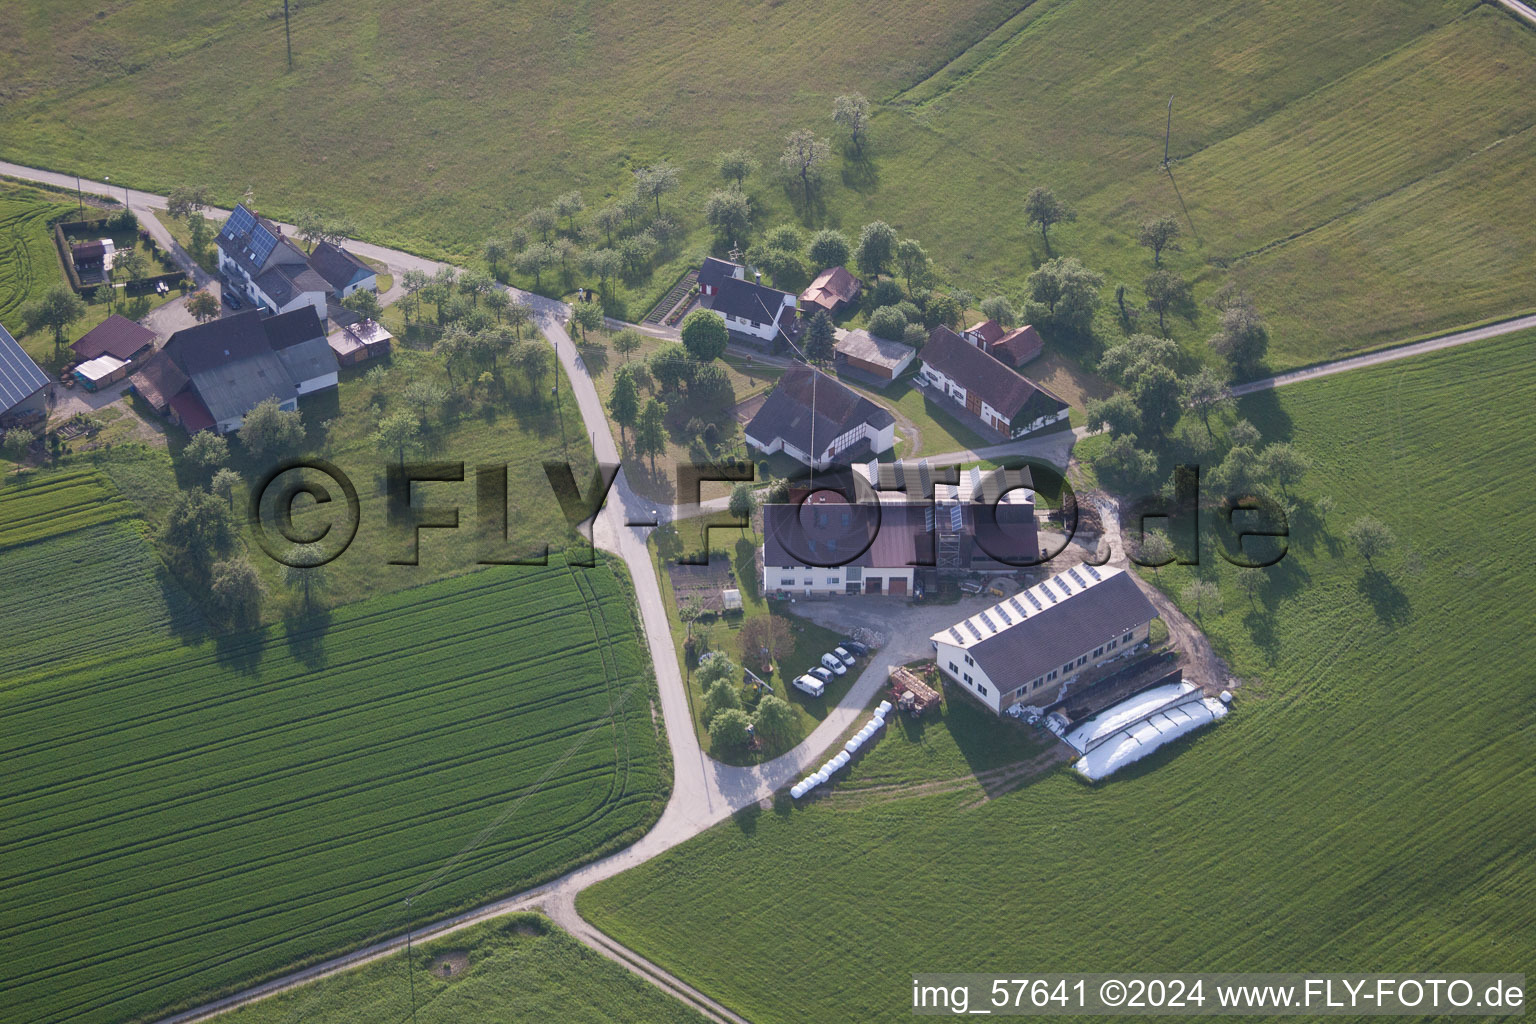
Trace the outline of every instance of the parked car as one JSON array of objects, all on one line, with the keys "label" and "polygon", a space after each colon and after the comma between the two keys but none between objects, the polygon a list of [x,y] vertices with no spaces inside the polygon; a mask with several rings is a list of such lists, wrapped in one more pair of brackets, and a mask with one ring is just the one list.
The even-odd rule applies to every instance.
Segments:
[{"label": "parked car", "polygon": [[869,649],[867,645],[850,638],[846,638],[840,641],[841,646],[852,652],[855,656],[862,657],[869,655]]},{"label": "parked car", "polygon": [[844,646],[839,646],[834,649],[833,653],[847,665],[851,666],[856,660],[854,656]]},{"label": "parked car", "polygon": [[839,676],[844,675],[847,669],[843,662],[833,654],[828,653],[821,656],[821,664]]},{"label": "parked car", "polygon": [[819,680],[809,675],[800,675],[793,681],[793,685],[798,689],[813,697],[820,697],[824,694],[825,684]]},{"label": "parked car", "polygon": [[835,677],[831,670],[821,666],[810,669],[809,674],[821,680],[826,683],[832,682]]},{"label": "parked car", "polygon": [[238,309],[242,306],[234,291],[225,291],[221,290],[222,297],[226,305],[233,309]]}]

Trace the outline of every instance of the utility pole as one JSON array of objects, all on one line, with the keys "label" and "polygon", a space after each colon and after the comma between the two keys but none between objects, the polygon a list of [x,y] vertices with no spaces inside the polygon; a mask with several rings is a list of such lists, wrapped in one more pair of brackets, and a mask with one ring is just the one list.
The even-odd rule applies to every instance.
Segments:
[{"label": "utility pole", "polygon": [[77,181],[77,202],[79,206],[79,211],[80,219],[83,220],[83,196],[80,177],[77,173],[76,177]]},{"label": "utility pole", "polygon": [[1173,105],[1173,97],[1171,94],[1168,102],[1167,119],[1167,123],[1165,129],[1165,152],[1162,164],[1163,169],[1167,172],[1170,162],[1169,145],[1171,134],[1171,117]]},{"label": "utility pole", "polygon": [[291,71],[293,66],[292,59],[290,17],[290,7],[289,0],[284,0],[284,9],[285,37],[287,49],[287,58],[288,70]]}]

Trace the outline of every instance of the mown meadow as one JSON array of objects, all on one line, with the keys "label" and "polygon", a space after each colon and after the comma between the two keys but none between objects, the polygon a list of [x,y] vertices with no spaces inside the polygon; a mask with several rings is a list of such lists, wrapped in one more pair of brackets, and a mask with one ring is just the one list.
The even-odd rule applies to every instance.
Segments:
[{"label": "mown meadow", "polygon": [[[963,721],[892,730],[825,795],[797,808],[782,796],[770,810],[752,809],[652,862],[587,891],[579,906],[603,930],[755,1021],[905,1020],[914,971],[1169,970],[1521,970],[1536,954],[1536,872],[1529,854],[1536,823],[1532,746],[1536,647],[1527,617],[1532,513],[1521,459],[1536,441],[1536,335],[1531,332],[1245,398],[1238,409],[1270,438],[1288,439],[1314,461],[1295,494],[1306,512],[1293,519],[1290,551],[1250,593],[1208,546],[1201,568],[1164,567],[1153,579],[1179,601],[1193,575],[1218,583],[1221,607],[1205,606],[1201,622],[1242,682],[1231,718],[1093,788],[1062,767],[1041,767],[1031,733],[1021,727],[1009,752]],[[1351,524],[1367,514],[1389,525],[1397,545],[1368,564],[1346,540]]]},{"label": "mown meadow", "polygon": [[[1101,0],[963,0],[944,9],[791,2],[733,10],[731,18],[696,0],[652,10],[605,3],[548,13],[481,0],[412,7],[378,2],[308,4],[293,17],[294,67],[287,71],[282,17],[250,4],[192,6],[135,0],[101,12],[40,0],[20,9],[0,55],[6,158],[157,189],[206,184],[228,206],[253,188],[258,205],[274,215],[319,208],[351,220],[367,238],[475,262],[486,238],[507,234],[530,209],[579,188],[590,212],[630,191],[633,171],[666,159],[681,170],[681,188],[662,202],[686,233],[661,262],[622,283],[610,310],[637,320],[715,240],[702,218],[719,151],[745,147],[762,166],[749,180],[754,235],[782,221],[851,230],[881,218],[925,244],[950,285],[1017,296],[1028,273],[1050,254],[1076,254],[1139,305],[1151,261],[1134,240],[1142,219],[1168,213],[1181,219],[1183,248],[1170,261],[1202,300],[1228,281],[1243,286],[1272,325],[1272,365],[1282,368],[1530,307],[1523,267],[1536,239],[1523,205],[1536,123],[1536,33],[1496,6],[1461,0],[1221,6]],[[785,133],[808,125],[834,142],[822,187],[808,203],[776,173]],[[875,106],[870,148],[859,153],[841,143],[830,120],[833,96],[864,92]],[[1052,186],[1080,215],[1053,230],[1050,250],[1022,213],[1024,194],[1037,183]],[[1202,349],[1215,315],[1198,304],[1169,328],[1192,350]],[[1169,174],[1161,166],[1168,99],[1174,99]],[[581,281],[547,274],[543,290],[566,290]]]},{"label": "mown meadow", "polygon": [[[669,788],[668,758],[652,718],[652,676],[636,636],[627,579],[605,560],[590,570],[566,565],[557,550],[546,567],[499,567],[322,611],[249,633],[210,632],[148,547],[131,506],[104,477],[78,470],[29,475],[0,489],[0,559],[8,632],[0,707],[0,870],[10,895],[0,934],[11,953],[0,973],[0,1016],[21,1021],[122,1021],[145,1018],[547,878],[638,838],[660,812]],[[36,525],[51,514],[56,530],[45,537]]]}]

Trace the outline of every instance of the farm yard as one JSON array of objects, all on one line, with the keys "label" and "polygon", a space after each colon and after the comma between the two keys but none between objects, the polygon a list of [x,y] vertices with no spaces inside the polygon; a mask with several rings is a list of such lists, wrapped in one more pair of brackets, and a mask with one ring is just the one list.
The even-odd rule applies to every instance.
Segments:
[{"label": "farm yard", "polygon": [[[661,811],[671,778],[651,712],[652,684],[620,577],[604,563],[591,570],[569,568],[555,555],[547,568],[499,568],[342,607],[316,620],[182,644],[148,611],[125,612],[137,636],[116,632],[111,673],[102,672],[99,647],[41,666],[34,636],[19,648],[23,663],[0,690],[0,756],[4,764],[0,856],[13,907],[0,931],[13,954],[2,971],[8,1017],[29,1020],[119,1021],[146,1017],[504,893],[518,890],[637,839]],[[104,539],[125,547],[127,526],[109,523],[5,551],[8,578],[25,594],[65,553]],[[69,594],[90,595],[132,573],[121,565],[79,565]],[[124,599],[142,599],[147,582],[137,580]]]},{"label": "farm yard", "polygon": [[[710,12],[694,1],[656,12],[609,7],[556,21],[474,0],[419,10],[377,3],[310,7],[294,20],[295,71],[285,77],[281,25],[269,20],[253,31],[236,6],[179,13],[137,0],[100,19],[53,0],[21,17],[7,83],[7,158],[123,177],[146,189],[207,184],[227,206],[254,180],[268,213],[331,208],[372,240],[469,260],[551,194],[550,181],[583,189],[589,210],[628,192],[632,170],[665,159],[679,167],[682,187],[663,207],[685,230],[653,267],[618,284],[609,312],[638,320],[714,243],[700,215],[719,151],[745,146],[764,167],[747,181],[756,233],[782,221],[850,230],[879,217],[926,245],[944,279],[977,295],[1021,293],[1024,277],[1049,254],[1076,255],[1139,304],[1150,262],[1135,242],[1137,224],[1151,215],[1180,217],[1184,249],[1169,258],[1202,300],[1228,281],[1246,288],[1272,326],[1271,364],[1279,369],[1529,307],[1521,267],[1536,238],[1520,203],[1531,163],[1536,36],[1499,8],[1456,0],[1269,6],[1045,0],[1023,5],[971,0],[949,7],[941,24],[915,8],[864,19],[860,4],[779,4],[715,24],[709,53],[656,60]],[[832,137],[831,97],[854,89],[876,104],[869,150],[835,153],[810,204],[772,173],[785,132],[805,125]],[[237,169],[221,159],[245,133],[250,105],[281,76],[286,97],[273,132]],[[1080,215],[1054,231],[1051,253],[1021,212],[1024,192],[1050,184]],[[387,107],[399,128],[388,140],[356,138],[345,120],[358,107]],[[1201,304],[1169,328],[1188,349],[1202,353],[1216,316]],[[347,154],[308,175],[310,133],[352,138]],[[1174,96],[1170,175],[1160,168],[1168,97]],[[153,144],[133,127],[151,108],[166,128]],[[510,113],[492,123],[471,113],[487,107]],[[546,291],[580,283],[548,275]],[[1003,110],[1016,130],[994,130]],[[68,74],[82,60],[99,74]]]},{"label": "farm yard", "polygon": [[402,954],[230,1013],[230,1024],[288,1024],[299,1019],[324,1024],[358,1021],[392,1021],[412,1016],[410,986],[415,983],[417,1024],[505,1024],[510,1021],[533,1020],[561,1024],[701,1024],[703,1018],[677,1000],[566,935],[544,917],[531,913],[510,915],[435,942],[415,946],[412,968]]},{"label": "farm yard", "polygon": [[[584,916],[626,945],[755,1022],[819,1019],[904,1020],[911,1012],[904,996],[913,970],[995,971],[1000,947],[1014,964],[1070,964],[1079,970],[1272,970],[1306,962],[1340,970],[1467,970],[1530,963],[1536,953],[1536,876],[1527,851],[1536,824],[1528,741],[1533,725],[1532,634],[1520,615],[1529,586],[1520,557],[1533,524],[1519,459],[1536,441],[1535,331],[1244,398],[1239,411],[1269,436],[1285,437],[1316,460],[1300,499],[1334,498],[1332,513],[1293,519],[1290,552],[1248,597],[1234,567],[1214,558],[1200,572],[1217,583],[1223,600],[1199,619],[1244,684],[1224,725],[1168,748],[1093,789],[1041,755],[1022,726],[1000,743],[954,721],[895,729],[808,806],[750,809],[662,857],[585,892],[579,905]],[[1368,566],[1345,536],[1362,515],[1378,516],[1397,535],[1397,547]],[[1170,566],[1151,579],[1178,596],[1195,570]],[[1475,480],[1477,514],[1445,518],[1446,501],[1459,502]],[[918,885],[905,884],[915,859],[945,866]],[[1000,858],[1023,859],[1020,870],[997,872]],[[754,927],[721,931],[726,914]],[[784,872],[783,865],[815,863],[815,872]],[[732,864],[729,880],[711,868]]]}]

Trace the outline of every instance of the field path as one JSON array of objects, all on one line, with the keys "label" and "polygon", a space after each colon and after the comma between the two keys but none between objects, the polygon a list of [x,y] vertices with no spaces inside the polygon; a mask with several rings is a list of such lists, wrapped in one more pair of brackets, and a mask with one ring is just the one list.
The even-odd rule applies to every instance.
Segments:
[{"label": "field path", "polygon": [[[518,910],[540,909],[592,948],[716,1020],[741,1024],[740,1017],[596,930],[577,915],[574,899],[584,888],[651,859],[748,806],[768,798],[817,763],[820,754],[853,725],[885,681],[887,666],[900,644],[878,654],[841,701],[799,746],[771,761],[752,767],[725,766],[705,756],[695,732],[658,580],[646,547],[647,531],[675,513],[633,493],[622,470],[593,527],[597,546],[622,557],[630,573],[656,679],[675,772],[670,801],[654,828],[632,846],[533,889],[413,930],[412,942],[427,941]],[[533,306],[537,326],[551,344],[567,376],[599,462],[621,463],[596,389],[566,331],[569,305],[509,287],[507,292]],[[162,1024],[188,1024],[404,950],[407,939],[403,934],[165,1018]],[[1241,395],[1477,341],[1536,326],[1536,316],[1529,316],[1254,381],[1233,389]],[[1008,454],[1041,455],[1063,464],[1081,430],[928,457],[933,464],[962,462]],[[348,241],[351,250],[388,266],[395,284],[380,300],[384,305],[399,298],[404,271],[414,269],[432,274],[445,263],[360,241]],[[102,196],[125,198],[133,211],[148,214],[145,227],[170,251],[181,253],[153,215],[167,207],[163,196],[82,179],[80,189]],[[66,189],[76,187],[75,176],[0,161],[0,174]]]}]

